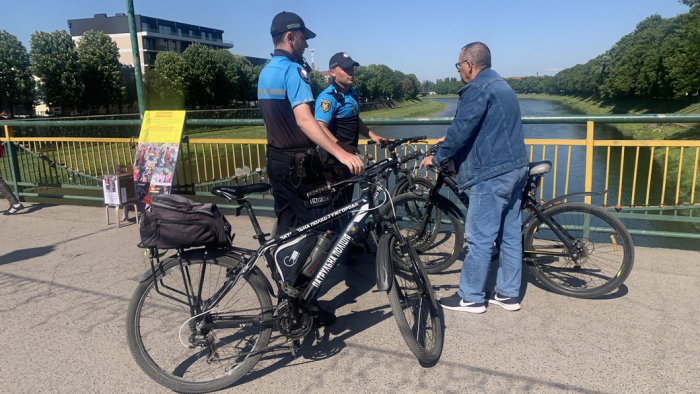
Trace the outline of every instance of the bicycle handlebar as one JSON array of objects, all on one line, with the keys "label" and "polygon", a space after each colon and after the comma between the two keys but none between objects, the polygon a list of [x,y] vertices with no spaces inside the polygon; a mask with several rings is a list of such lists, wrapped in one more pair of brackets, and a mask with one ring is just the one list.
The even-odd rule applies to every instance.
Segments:
[{"label": "bicycle handlebar", "polygon": [[329,192],[342,187],[356,183],[364,179],[370,179],[374,177],[385,169],[393,166],[400,165],[415,159],[424,154],[423,150],[417,150],[397,159],[396,161],[387,159],[368,168],[366,170],[363,174],[357,175],[351,178],[334,183],[333,184],[329,183],[319,188],[313,190],[307,193],[307,198],[311,198],[321,194]]},{"label": "bicycle handlebar", "polygon": [[[399,139],[389,140],[385,143],[383,142],[379,147],[383,149],[386,148],[392,151],[397,147],[406,143],[416,143],[427,139],[428,138],[424,135],[420,136],[401,138]],[[375,142],[371,140],[367,141],[367,145],[375,144]]]}]

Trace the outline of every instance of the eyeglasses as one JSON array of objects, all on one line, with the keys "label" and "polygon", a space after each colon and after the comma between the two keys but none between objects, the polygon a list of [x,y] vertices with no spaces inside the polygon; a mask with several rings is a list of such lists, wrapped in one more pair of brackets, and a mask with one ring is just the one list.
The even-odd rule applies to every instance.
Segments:
[{"label": "eyeglasses", "polygon": [[455,63],[455,66],[457,70],[460,70],[461,68],[461,64],[467,62],[469,62],[469,60],[465,60],[463,61],[462,61]]}]

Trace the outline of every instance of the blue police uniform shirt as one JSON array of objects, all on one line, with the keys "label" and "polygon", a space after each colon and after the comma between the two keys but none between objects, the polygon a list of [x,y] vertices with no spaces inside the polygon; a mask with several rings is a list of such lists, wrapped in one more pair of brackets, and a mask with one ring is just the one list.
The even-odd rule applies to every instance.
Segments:
[{"label": "blue police uniform shirt", "polygon": [[339,141],[357,147],[359,138],[359,117],[360,111],[358,101],[358,92],[352,87],[345,93],[333,85],[331,85],[319,94],[316,100],[315,117],[318,121],[322,121]]},{"label": "blue police uniform shirt", "polygon": [[258,83],[258,99],[261,112],[267,131],[267,137],[268,145],[280,149],[294,149],[314,147],[315,145],[303,132],[297,123],[292,109],[299,105],[313,105],[314,99],[311,88],[308,73],[301,65],[292,60],[292,55],[285,51],[276,49],[272,58],[261,72]]}]

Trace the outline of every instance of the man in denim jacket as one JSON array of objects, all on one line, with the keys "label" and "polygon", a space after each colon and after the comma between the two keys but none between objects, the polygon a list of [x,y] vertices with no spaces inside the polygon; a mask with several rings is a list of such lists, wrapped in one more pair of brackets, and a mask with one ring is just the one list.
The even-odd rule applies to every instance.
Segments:
[{"label": "man in denim jacket", "polygon": [[444,140],[434,157],[426,157],[421,165],[435,164],[442,165],[454,160],[458,172],[457,181],[461,189],[470,189],[465,231],[467,238],[468,253],[463,264],[458,292],[449,297],[442,298],[439,303],[446,309],[476,313],[486,312],[485,284],[491,260],[494,241],[500,248],[500,259],[495,290],[491,292],[488,303],[500,305],[507,310],[520,310],[519,295],[522,272],[521,207],[522,190],[526,181],[529,161],[526,152],[518,99],[511,88],[491,67],[490,49],[484,43],[474,42],[462,48],[456,66],[462,80],[466,85],[461,89],[457,112]]}]

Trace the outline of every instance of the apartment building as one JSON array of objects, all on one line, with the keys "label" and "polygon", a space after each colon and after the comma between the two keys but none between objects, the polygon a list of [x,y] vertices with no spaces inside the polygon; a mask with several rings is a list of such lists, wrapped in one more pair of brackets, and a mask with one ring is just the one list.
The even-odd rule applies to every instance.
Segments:
[{"label": "apartment building", "polygon": [[[190,44],[199,43],[213,49],[229,49],[234,46],[232,42],[223,40],[223,30],[189,24],[145,16],[136,14],[135,19],[136,31],[142,72],[145,66],[154,66],[157,53],[164,51],[173,51],[181,54]],[[76,41],[86,32],[92,30],[101,31],[110,36],[119,47],[120,63],[134,65],[134,61],[128,22],[126,14],[118,13],[113,16],[107,16],[107,14],[95,14],[93,18],[67,20],[71,36]]]}]

